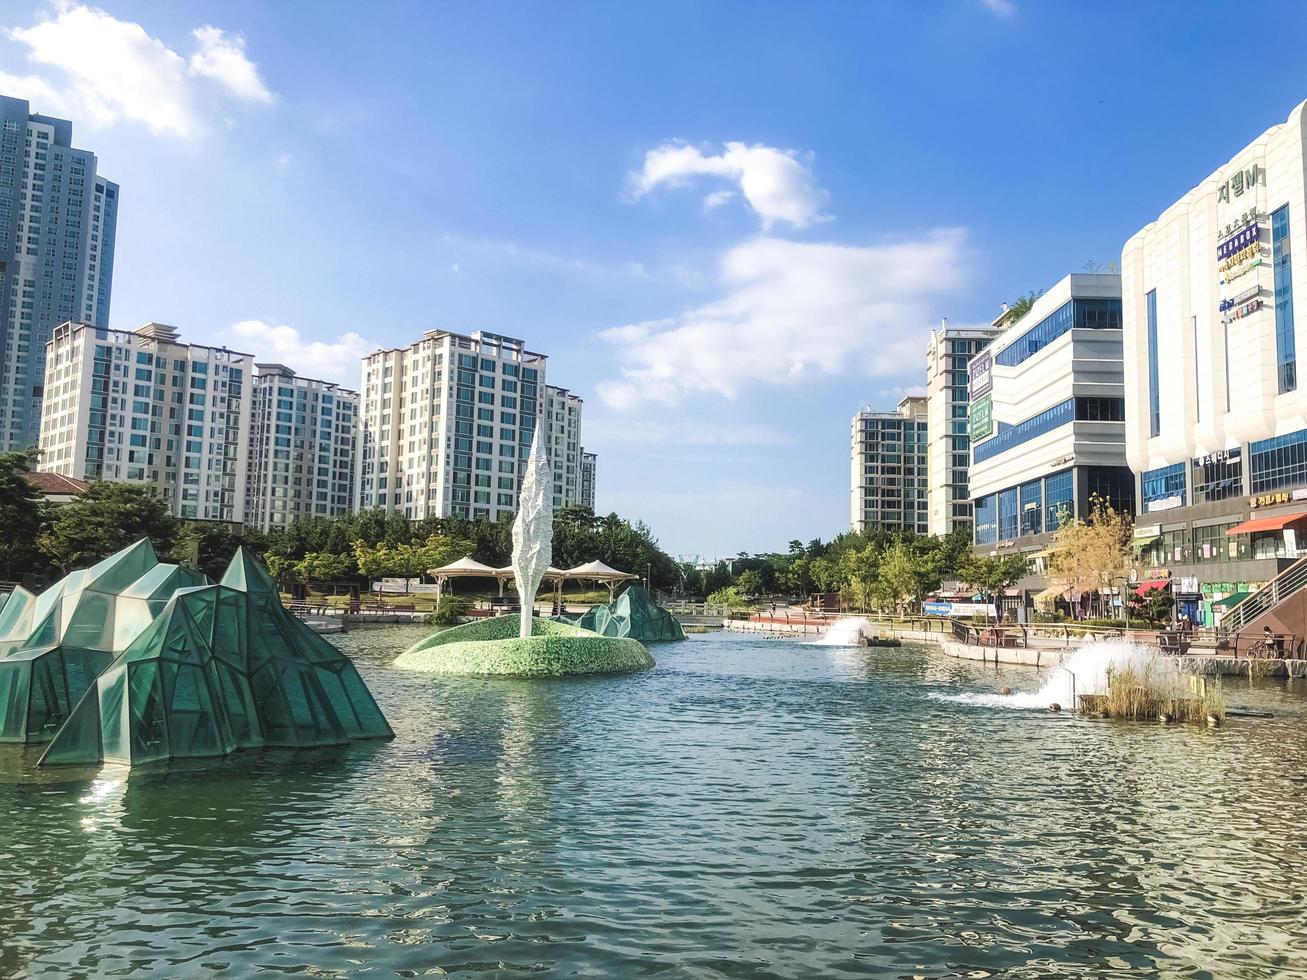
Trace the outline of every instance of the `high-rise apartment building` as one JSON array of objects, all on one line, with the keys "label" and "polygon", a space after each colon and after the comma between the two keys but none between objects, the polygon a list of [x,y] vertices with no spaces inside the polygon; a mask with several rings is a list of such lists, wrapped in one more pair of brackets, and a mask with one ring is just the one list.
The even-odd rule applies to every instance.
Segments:
[{"label": "high-rise apartment building", "polygon": [[553,480],[553,505],[554,509],[581,504],[581,424],[583,400],[566,389],[551,385],[546,385],[546,398],[550,457]]},{"label": "high-rise apartment building", "polygon": [[582,450],[581,457],[580,484],[580,503],[592,511],[595,509],[595,490],[597,463],[597,454]]},{"label": "high-rise apartment building", "polygon": [[354,497],[358,394],[335,384],[301,377],[284,364],[258,363],[253,384],[245,522],[266,531],[286,526],[300,519],[337,517],[350,513]]},{"label": "high-rise apartment building", "polygon": [[970,392],[969,424],[972,456],[970,479],[974,510],[974,541],[977,552],[991,553],[1006,549],[1033,554],[1044,549],[1063,517],[1084,517],[1096,496],[1127,513],[1134,513],[1134,480],[1126,464],[1120,276],[1075,273],[1066,277],[1040,296],[1022,318],[1012,324],[969,364]]},{"label": "high-rise apartment building", "polygon": [[1170,581],[1179,613],[1210,626],[1214,606],[1271,579],[1291,561],[1307,554],[1307,388],[1297,370],[1298,333],[1293,289],[1307,280],[1307,102],[1296,107],[1285,122],[1266,131],[1128,240],[1122,254],[1127,454],[1139,481],[1140,512],[1134,529],[1141,565],[1152,581]]},{"label": "high-rise apartment building", "polygon": [[75,320],[103,327],[108,322],[119,186],[98,176],[95,154],[71,147],[72,122],[30,113],[28,102],[0,95],[0,450],[36,446],[40,434],[47,344],[58,324]]},{"label": "high-rise apartment building", "polygon": [[928,533],[927,448],[927,408],[925,396],[910,396],[903,399],[895,412],[866,409],[853,416],[851,428],[851,526],[856,531],[878,526],[891,530]]},{"label": "high-rise apartment building", "polygon": [[945,321],[939,330],[932,331],[926,353],[927,377],[928,478],[929,533],[939,536],[947,535],[957,528],[971,526],[972,508],[968,484],[970,453],[968,426],[968,364],[973,356],[983,350],[998,333],[1003,316],[990,327],[952,327]]},{"label": "high-rise apartment building", "polygon": [[58,326],[46,347],[45,384],[39,445],[43,453],[38,469],[79,479],[99,479],[146,484],[180,518],[234,522],[244,521],[253,355],[213,347],[181,343],[175,327],[150,322],[131,333],[70,322]]},{"label": "high-rise apartment building", "polygon": [[545,409],[545,355],[527,350],[522,340],[484,332],[462,335],[435,329],[409,347],[378,351],[364,358],[359,414],[359,450],[357,454],[356,507],[380,507],[411,519],[454,515],[495,520],[516,510],[517,494],[540,412]]}]

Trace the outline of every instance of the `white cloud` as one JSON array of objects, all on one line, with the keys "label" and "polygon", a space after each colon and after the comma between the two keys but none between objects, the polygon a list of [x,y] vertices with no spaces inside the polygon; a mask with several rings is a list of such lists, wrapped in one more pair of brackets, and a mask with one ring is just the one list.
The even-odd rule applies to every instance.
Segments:
[{"label": "white cloud", "polygon": [[193,32],[201,48],[189,61],[135,22],[120,20],[95,7],[58,3],[55,16],[27,28],[8,28],[5,35],[27,47],[29,62],[53,70],[53,75],[0,75],[7,91],[35,102],[36,112],[63,114],[93,127],[106,127],[122,119],[145,125],[154,133],[192,138],[205,130],[205,92],[195,79],[208,78],[238,99],[266,103],[273,99],[244,53],[244,40],[208,26]]},{"label": "white cloud", "polygon": [[[728,142],[720,155],[706,155],[697,148],[683,143],[669,142],[647,152],[641,171],[630,176],[632,194],[638,199],[660,185],[683,186],[699,175],[723,178],[736,184],[745,201],[760,216],[764,229],[782,221],[798,229],[829,218],[819,213],[827,195],[816,184],[806,160],[798,152],[759,145],[750,146],[740,142]],[[719,207],[730,198],[730,192],[715,191],[706,198],[705,208]]]},{"label": "white cloud", "polygon": [[728,250],[719,268],[723,297],[668,321],[655,321],[607,330],[600,335],[615,345],[620,375],[601,382],[596,388],[608,406],[628,410],[645,403],[675,404],[691,393],[714,393],[732,399],[754,384],[789,384],[846,373],[892,377],[918,366],[938,300],[956,289],[963,280],[967,262],[962,231],[945,230],[901,243],[867,246],[802,243],[761,236]]},{"label": "white cloud", "polygon": [[982,6],[992,14],[1003,19],[1010,19],[1015,16],[1018,11],[1018,7],[1014,0],[980,0]]},{"label": "white cloud", "polygon": [[240,99],[270,104],[274,101],[273,94],[267,89],[259,75],[257,67],[246,57],[244,37],[234,34],[230,35],[218,28],[206,25],[191,32],[200,44],[200,50],[191,56],[188,64],[191,75],[212,78]]},{"label": "white cloud", "polygon": [[271,361],[284,364],[305,377],[335,382],[356,390],[360,382],[362,357],[375,351],[380,346],[353,332],[345,333],[333,342],[305,341],[298,329],[288,325],[280,325],[258,320],[246,320],[235,323],[231,329],[236,347],[253,346],[256,361]]}]

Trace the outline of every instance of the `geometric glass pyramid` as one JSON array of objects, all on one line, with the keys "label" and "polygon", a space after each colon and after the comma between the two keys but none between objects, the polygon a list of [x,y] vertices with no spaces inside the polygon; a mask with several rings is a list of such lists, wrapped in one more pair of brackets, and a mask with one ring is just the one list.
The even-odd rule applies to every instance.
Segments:
[{"label": "geometric glass pyramid", "polygon": [[633,638],[643,643],[685,640],[686,636],[679,621],[656,603],[650,594],[640,584],[633,584],[614,601],[606,605],[592,606],[582,617],[566,620],[574,624],[605,636]]},{"label": "geometric glass pyramid", "polygon": [[38,596],[18,587],[0,611],[0,742],[48,742],[98,674],[147,627],[177,589],[207,583],[207,578],[196,570],[158,562],[149,540],[143,539],[87,569],[72,572]]},{"label": "geometric glass pyramid", "polygon": [[171,759],[222,756],[243,748],[340,745],[354,739],[393,738],[393,733],[350,659],[286,610],[267,572],[243,547],[238,550],[220,583],[177,591],[151,623],[95,679],[40,760],[40,765],[112,763],[134,765]]}]

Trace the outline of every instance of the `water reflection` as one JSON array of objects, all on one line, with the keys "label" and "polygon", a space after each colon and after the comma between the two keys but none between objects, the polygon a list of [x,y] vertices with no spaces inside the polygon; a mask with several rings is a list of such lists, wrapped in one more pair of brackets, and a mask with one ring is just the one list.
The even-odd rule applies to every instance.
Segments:
[{"label": "water reflection", "polygon": [[659,668],[646,674],[537,683],[446,679],[387,669],[415,632],[399,628],[350,634],[343,639],[398,733],[395,741],[306,754],[267,752],[156,770],[33,771],[36,755],[0,751],[0,974],[308,972],[324,976],[450,972],[708,976],[1096,976],[1117,973],[1264,977],[1292,975],[1306,959],[1307,920],[1292,896],[1307,870],[1307,835],[1298,816],[1307,782],[1307,716],[1301,685],[1241,680],[1227,688],[1227,701],[1270,708],[1275,718],[1233,722],[1223,730],[1121,724],[944,702],[938,695],[1039,685],[1032,671],[956,662],[922,650],[816,648],[736,637],[701,637],[659,651]]}]

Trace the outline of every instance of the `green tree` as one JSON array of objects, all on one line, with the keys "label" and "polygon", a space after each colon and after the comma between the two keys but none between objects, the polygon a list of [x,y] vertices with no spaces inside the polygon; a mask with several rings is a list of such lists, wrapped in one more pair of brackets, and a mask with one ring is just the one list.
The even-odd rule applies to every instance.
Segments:
[{"label": "green tree", "polygon": [[1019,297],[1009,305],[1009,324],[1014,324],[1027,314],[1040,296],[1042,291],[1032,291]]},{"label": "green tree", "polygon": [[972,587],[981,591],[994,601],[996,618],[998,611],[998,598],[1028,573],[1027,559],[1018,554],[988,556],[972,555],[962,570],[962,576]]},{"label": "green tree", "polygon": [[167,556],[174,562],[191,565],[201,570],[213,581],[220,579],[238,547],[243,545],[256,554],[265,554],[268,544],[267,536],[255,527],[217,522],[183,521],[179,528],[175,544]]},{"label": "green tree", "polygon": [[737,586],[728,586],[716,590],[707,597],[708,603],[715,605],[725,605],[730,611],[746,608],[748,604],[748,600]]},{"label": "green tree", "polygon": [[152,496],[145,487],[124,483],[95,481],[81,497],[57,508],[48,530],[39,537],[40,549],[65,573],[94,563],[142,538],[150,538],[157,553],[167,555],[172,551],[178,531],[178,522],[170,515],[164,502]]},{"label": "green tree", "polygon": [[881,561],[880,575],[886,591],[894,601],[918,608],[924,595],[939,588],[942,579],[944,551],[940,540],[932,538],[919,538],[911,542],[901,541],[892,544]]},{"label": "green tree", "polygon": [[0,580],[20,580],[25,575],[41,571],[46,562],[37,543],[45,523],[45,507],[41,496],[26,479],[26,475],[36,464],[39,455],[35,449],[23,452],[8,452],[0,454],[0,565]]},{"label": "green tree", "polygon": [[751,597],[759,595],[762,589],[762,579],[757,571],[746,569],[737,576],[736,583],[737,588],[747,597]]}]

